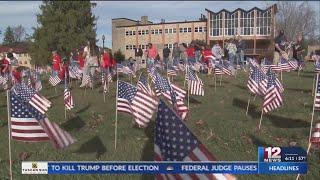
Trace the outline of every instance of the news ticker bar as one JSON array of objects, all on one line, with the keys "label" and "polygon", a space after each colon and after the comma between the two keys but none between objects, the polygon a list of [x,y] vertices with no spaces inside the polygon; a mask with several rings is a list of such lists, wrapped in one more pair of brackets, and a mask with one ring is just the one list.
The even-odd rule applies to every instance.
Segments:
[{"label": "news ticker bar", "polygon": [[303,174],[307,173],[307,162],[140,162],[136,162],[22,162],[22,174],[209,174],[213,173],[246,174]]}]

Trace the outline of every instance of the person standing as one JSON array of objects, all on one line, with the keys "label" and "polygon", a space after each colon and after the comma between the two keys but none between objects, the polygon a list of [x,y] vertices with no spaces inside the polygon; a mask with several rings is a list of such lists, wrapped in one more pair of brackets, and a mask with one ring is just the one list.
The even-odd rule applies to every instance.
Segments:
[{"label": "person standing", "polygon": [[244,70],[245,71],[246,71],[244,65],[244,57],[245,43],[240,36],[238,36],[237,49],[237,66],[240,65],[240,68]]},{"label": "person standing", "polygon": [[6,54],[6,58],[9,60],[9,64],[12,65],[18,66],[18,59],[16,54],[14,53],[12,48],[9,48],[9,52]]},{"label": "person standing", "polygon": [[59,75],[59,73],[62,69],[61,62],[61,58],[59,54],[58,54],[56,50],[54,51],[52,51],[52,75],[54,76]]},{"label": "person standing", "polygon": [[137,48],[135,50],[135,56],[136,62],[138,67],[136,68],[140,69],[141,68],[141,64],[143,53],[142,49],[141,48],[141,47]]},{"label": "person standing", "polygon": [[186,64],[187,60],[187,54],[186,49],[187,51],[187,45],[185,43],[181,43],[183,44],[180,44],[180,63],[182,64]]},{"label": "person standing", "polygon": [[87,83],[87,82],[86,78],[83,77],[88,76],[90,76],[90,57],[91,53],[90,48],[90,42],[88,41],[86,46],[84,47],[83,54],[82,54],[84,59],[84,63],[83,72],[82,82],[80,86],[80,87],[84,87]]},{"label": "person standing", "polygon": [[180,59],[180,55],[181,53],[178,43],[174,43],[174,46],[172,52],[173,65],[176,66],[178,66]]},{"label": "person standing", "polygon": [[278,64],[280,61],[281,56],[286,53],[285,50],[285,46],[287,42],[287,38],[285,37],[284,30],[280,30],[279,33],[279,34],[275,39],[275,49],[273,61],[274,65],[278,65]]},{"label": "person standing", "polygon": [[169,57],[171,52],[171,51],[168,46],[164,48],[163,51],[163,61],[165,64],[165,68],[169,67],[168,66]]},{"label": "person standing", "polygon": [[106,74],[110,73],[109,72],[109,69],[111,65],[111,59],[110,54],[107,49],[104,49],[102,54],[101,56],[101,60],[100,65],[101,63],[102,71]]},{"label": "person standing", "polygon": [[158,55],[158,52],[155,46],[151,43],[149,43],[148,46],[146,53],[147,55],[147,65],[148,67],[152,67],[154,64],[155,60]]},{"label": "person standing", "polygon": [[77,50],[77,59],[80,69],[83,70],[85,62],[84,56],[83,56],[81,52]]},{"label": "person standing", "polygon": [[212,48],[211,50],[213,55],[216,61],[217,60],[221,60],[224,55],[224,53],[221,47],[220,46],[218,41],[216,41],[216,42]]},{"label": "person standing", "polygon": [[294,45],[293,46],[293,58],[297,60],[298,64],[298,67],[302,67],[303,66],[303,62],[306,48],[304,43],[302,34],[298,34],[297,39]]},{"label": "person standing", "polygon": [[188,61],[190,63],[194,64],[195,62],[195,49],[192,43],[191,43],[187,49],[186,50]]},{"label": "person standing", "polygon": [[229,62],[232,67],[234,67],[234,63],[236,56],[237,48],[235,44],[234,39],[230,39],[230,40],[227,44],[226,50],[227,48],[228,52],[228,56]]},{"label": "person standing", "polygon": [[194,45],[195,53],[195,62],[199,62],[200,61],[201,53],[201,49],[198,44],[196,44]]},{"label": "person standing", "polygon": [[209,45],[205,45],[207,46],[203,47],[202,54],[203,60],[206,65],[207,65],[208,70],[208,74],[209,76],[212,72],[212,66],[213,68],[212,59],[213,55],[211,49]]}]

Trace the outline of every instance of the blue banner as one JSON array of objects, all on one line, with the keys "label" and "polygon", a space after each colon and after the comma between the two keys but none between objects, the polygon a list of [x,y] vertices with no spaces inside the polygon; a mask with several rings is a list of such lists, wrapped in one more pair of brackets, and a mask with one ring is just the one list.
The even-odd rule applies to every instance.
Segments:
[{"label": "blue banner", "polygon": [[238,174],[299,174],[297,173],[303,174],[307,172],[307,163],[303,162],[270,163],[248,162],[48,162],[48,174],[201,174],[221,173]]}]

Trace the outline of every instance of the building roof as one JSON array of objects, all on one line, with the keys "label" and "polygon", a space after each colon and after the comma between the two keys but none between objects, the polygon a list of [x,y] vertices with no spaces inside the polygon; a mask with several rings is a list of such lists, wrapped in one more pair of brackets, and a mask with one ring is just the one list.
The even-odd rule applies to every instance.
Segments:
[{"label": "building roof", "polygon": [[231,11],[224,9],[221,10],[217,12],[214,12],[206,8],[205,10],[211,13],[216,14],[221,14],[219,13],[224,12],[231,13],[231,14],[237,11],[247,12],[251,12],[253,10],[257,10],[263,12],[270,10],[272,8],[274,8],[277,13],[277,6],[278,5],[274,4],[265,9],[264,10],[257,7],[254,7],[248,10],[245,10],[241,8],[238,8],[232,11]]},{"label": "building roof", "polygon": [[22,45],[11,45],[13,46],[0,45],[0,53],[7,52],[8,52],[10,48],[12,48],[14,53],[18,54],[27,53],[28,51],[27,47],[26,46],[21,44]]},{"label": "building roof", "polygon": [[195,20],[193,21],[183,21],[167,22],[158,23],[146,24],[139,24],[133,25],[121,26],[117,26],[117,28],[129,27],[142,26],[156,25],[169,24],[177,24],[188,23],[201,22],[205,22],[208,20]]},{"label": "building roof", "polygon": [[[140,21],[139,20],[135,20],[127,18],[113,18],[112,21],[117,20],[126,20],[135,22],[139,23]],[[154,23],[152,21],[148,21],[148,23]]]}]

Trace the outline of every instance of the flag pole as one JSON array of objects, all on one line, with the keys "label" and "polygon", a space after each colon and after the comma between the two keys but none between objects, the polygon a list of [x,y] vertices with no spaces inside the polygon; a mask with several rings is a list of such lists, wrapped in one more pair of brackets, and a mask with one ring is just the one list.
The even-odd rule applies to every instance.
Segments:
[{"label": "flag pole", "polygon": [[258,129],[260,130],[262,121],[263,114],[263,110],[262,108],[261,115]]},{"label": "flag pole", "polygon": [[249,96],[246,110],[246,117],[248,114],[248,112],[251,99],[251,94],[249,94]]},{"label": "flag pole", "polygon": [[[188,76],[187,87],[188,85],[188,97],[187,102],[188,100],[187,104],[188,102],[188,110],[190,110],[189,106],[190,92],[189,80],[190,81]],[[188,75],[189,77],[188,73],[190,72],[187,72],[189,68],[186,68],[187,77]]]},{"label": "flag pole", "polygon": [[115,142],[114,147],[116,150],[117,146],[117,123],[118,119],[117,115],[118,117],[117,111],[118,97],[118,70],[117,72],[117,81],[116,86],[117,84],[116,93],[116,106],[115,110],[116,108],[115,121]]},{"label": "flag pole", "polygon": [[10,119],[11,115],[10,104],[10,90],[7,90],[7,106],[8,122],[8,143],[9,157],[10,171],[9,169],[10,176],[10,180],[12,180],[13,179],[12,174],[12,162],[11,147],[11,123]]},{"label": "flag pole", "polygon": [[214,74],[214,79],[215,91],[216,93],[216,89],[217,79],[216,74]]},{"label": "flag pole", "polygon": [[[312,116],[310,125],[309,138],[309,145],[310,143],[312,133],[312,129],[313,125],[312,127],[314,119],[315,105],[316,97],[314,97],[314,101],[313,106]],[[317,83],[319,79],[319,75],[317,73],[316,79],[316,83]],[[308,149],[307,154],[308,154],[310,147],[308,147]],[[317,85],[314,87],[317,88]]]},{"label": "flag pole", "polygon": [[313,76],[313,85],[312,92],[312,96],[314,96],[315,82],[316,76],[317,78],[317,72],[314,78]]}]

